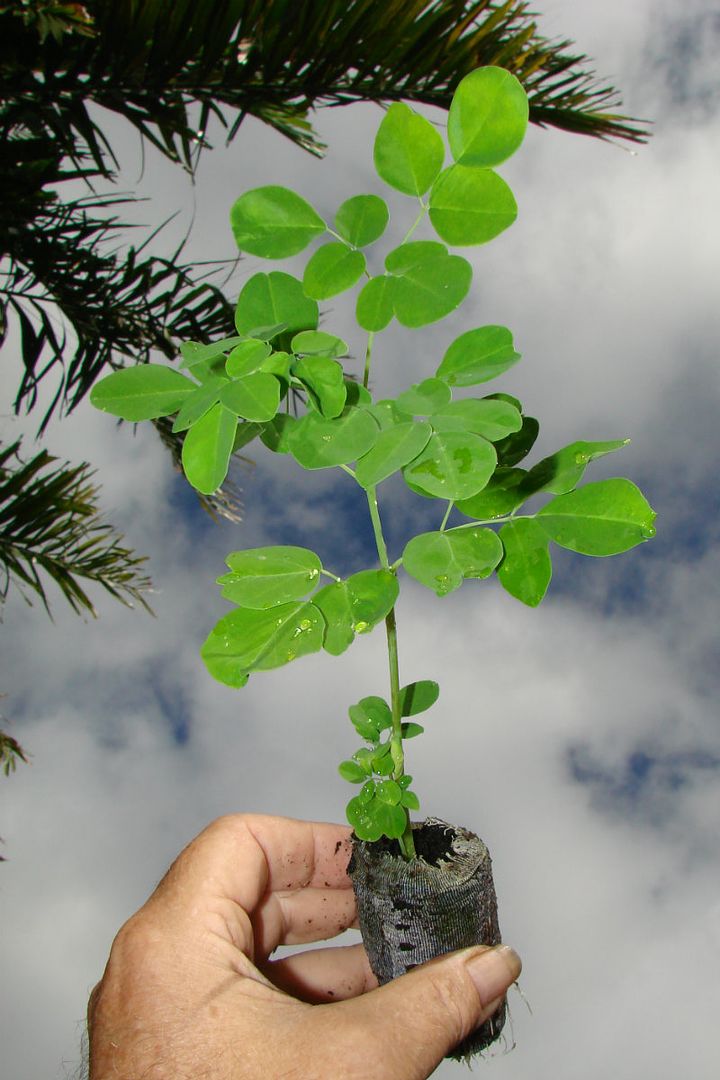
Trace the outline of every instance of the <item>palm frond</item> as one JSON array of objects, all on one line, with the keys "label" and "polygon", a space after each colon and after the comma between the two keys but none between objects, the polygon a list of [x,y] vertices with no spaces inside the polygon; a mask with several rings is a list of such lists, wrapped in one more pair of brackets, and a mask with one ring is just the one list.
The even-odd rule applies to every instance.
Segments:
[{"label": "palm frond", "polygon": [[20,441],[6,447],[0,446],[0,607],[5,600],[12,583],[30,604],[37,597],[51,615],[46,579],[52,580],[75,612],[96,615],[95,608],[81,581],[99,584],[112,596],[131,607],[136,603],[151,611],[144,594],[151,590],[151,582],[140,569],[146,560],[123,546],[123,538],[114,527],[101,519],[97,504],[97,490],[91,482],[93,474],[88,465],[52,467],[55,460],[45,449],[25,463],[19,458]]}]

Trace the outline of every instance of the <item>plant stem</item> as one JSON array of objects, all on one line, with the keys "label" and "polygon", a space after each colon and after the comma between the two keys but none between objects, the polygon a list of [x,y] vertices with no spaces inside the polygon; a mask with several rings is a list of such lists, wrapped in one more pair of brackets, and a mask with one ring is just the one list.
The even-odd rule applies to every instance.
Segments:
[{"label": "plant stem", "polygon": [[454,504],[454,500],[450,500],[446,511],[440,526],[440,532],[444,532],[445,528]]},{"label": "plant stem", "polygon": [[[402,741],[402,723],[400,705],[400,691],[396,620],[394,606],[385,618],[389,664],[392,720],[391,753],[394,767],[392,777],[397,781],[404,773],[404,755]],[[367,499],[380,562],[384,569],[391,570],[378,507],[376,488],[372,486],[366,490]],[[408,811],[406,810],[406,825],[403,836],[399,838],[400,847],[404,858],[409,861],[416,857],[411,825]]]},{"label": "plant stem", "polygon": [[369,331],[366,350],[365,365],[363,380],[363,387],[367,389],[369,381],[370,365],[374,336],[374,332]]},{"label": "plant stem", "polygon": [[429,208],[420,200],[421,211],[414,222],[405,235],[401,243],[406,243],[413,234],[425,216]]}]

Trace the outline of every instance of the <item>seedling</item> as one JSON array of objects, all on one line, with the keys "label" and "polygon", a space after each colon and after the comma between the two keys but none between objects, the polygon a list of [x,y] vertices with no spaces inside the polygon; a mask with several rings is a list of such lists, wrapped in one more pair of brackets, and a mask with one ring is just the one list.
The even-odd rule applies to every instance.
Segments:
[{"label": "seedling", "polygon": [[[494,169],[519,149],[528,123],[527,97],[519,82],[501,67],[477,69],[459,83],[449,111],[447,133],[452,162],[447,168],[444,139],[431,123],[404,104],[392,104],[381,123],[374,144],[374,163],[380,179],[416,204],[401,242],[390,242],[381,274],[369,271],[366,250],[388,235],[389,207],[377,194],[359,194],[342,201],[330,226],[304,198],[282,186],[265,186],[245,192],[232,207],[231,224],[239,250],[270,259],[293,257],[321,238],[300,279],[278,270],[253,275],[240,292],[235,317],[237,334],[212,344],[184,343],[180,371],[154,363],[121,370],[99,381],[90,397],[95,406],[131,422],[175,415],[173,431],[185,433],[182,460],[186,477],[199,492],[212,493],[222,484],[233,452],[259,438],[271,452],[288,455],[303,470],[339,468],[366,502],[377,550],[377,564],[343,579],[307,547],[281,546],[235,551],[227,556],[228,571],[218,578],[222,597],[234,606],[211,631],[200,652],[211,675],[229,687],[242,688],[250,676],[322,650],[339,656],[362,634],[385,622],[390,674],[389,696],[371,694],[349,708],[350,720],[364,745],[339,766],[341,776],[360,789],[347,805],[347,817],[360,840],[396,839],[407,861],[416,856],[409,814],[420,806],[405,767],[405,742],[424,730],[413,718],[433,706],[440,690],[431,679],[400,686],[395,608],[402,572],[443,598],[467,581],[496,574],[505,591],[532,608],[542,601],[551,579],[551,543],[591,557],[624,553],[654,535],[654,512],[636,486],[622,477],[579,485],[590,461],[623,448],[627,441],[575,442],[528,468],[521,466],[537,438],[538,424],[514,397],[499,391],[479,397],[465,392],[500,376],[520,360],[508,328],[489,324],[464,332],[449,345],[433,373],[395,397],[376,400],[369,391],[375,337],[394,321],[414,330],[446,318],[465,300],[473,280],[470,262],[448,249],[481,245],[495,238],[514,222],[518,208],[509,186]],[[387,552],[377,488],[397,471],[416,496],[439,501],[437,528],[413,537],[399,554]],[[363,369],[353,374],[342,365],[349,348],[343,338],[319,329],[319,303],[357,287],[356,320],[367,339]],[[438,239],[411,239],[427,221]],[[540,494],[549,497],[538,509],[528,513],[527,501]]]}]

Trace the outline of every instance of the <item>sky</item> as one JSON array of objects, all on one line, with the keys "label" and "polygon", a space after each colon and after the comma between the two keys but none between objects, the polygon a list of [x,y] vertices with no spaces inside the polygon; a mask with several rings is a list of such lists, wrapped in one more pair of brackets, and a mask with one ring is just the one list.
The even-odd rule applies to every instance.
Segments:
[{"label": "sky", "polygon": [[[536,611],[518,604],[493,581],[471,583],[442,601],[405,578],[398,610],[401,679],[436,678],[442,695],[408,754],[423,810],[478,831],[493,855],[503,935],[523,956],[522,998],[510,994],[515,1049],[476,1067],[503,1080],[630,1080],[716,1077],[720,950],[720,734],[717,715],[720,546],[717,468],[720,440],[718,199],[720,19],[711,0],[541,0],[543,32],[573,39],[623,92],[625,111],[653,121],[653,140],[635,151],[553,131],[530,130],[522,149],[502,170],[521,206],[517,224],[486,248],[470,249],[476,285],[455,318],[418,333],[397,328],[378,339],[375,385],[391,395],[433,371],[450,340],[469,327],[491,322],[510,326],[524,360],[493,387],[516,395],[542,423],[537,458],[575,439],[632,438],[630,447],[596,464],[588,479],[624,474],[639,484],[658,513],[656,540],[614,560],[592,560],[556,550],[550,595]],[[372,565],[369,535],[344,484],[329,473],[308,474],[259,448],[234,476],[243,488],[246,515],[241,525],[214,525],[199,510],[150,429],[118,427],[106,416],[84,407],[49,428],[46,444],[53,453],[97,467],[106,514],[149,559],[156,619],[97,596],[101,619],[82,621],[55,599],[54,622],[16,597],[6,604],[0,662],[4,714],[33,761],[0,786],[0,820],[7,862],[0,865],[0,1046],[7,1080],[68,1079],[77,1069],[87,994],[101,974],[112,938],[188,840],[217,815],[240,810],[340,821],[349,792],[334,768],[355,746],[344,705],[384,689],[386,659],[381,631],[361,638],[339,659],[320,654],[256,678],[238,693],[212,682],[198,656],[199,645],[225,608],[213,584],[228,551],[269,543],[296,543],[343,555],[343,570]],[[330,152],[318,162],[260,124],[249,121],[233,145],[205,155],[194,186],[150,154],[141,182],[137,140],[116,124],[126,184],[149,196],[141,211],[150,223],[181,207],[178,231],[194,221],[190,252],[196,259],[233,257],[228,208],[244,189],[266,183],[287,183],[327,215],[351,194],[384,190],[372,171],[371,143],[381,112],[360,104],[316,115]],[[389,484],[380,493],[393,551],[428,520],[425,504]],[[33,431],[36,420],[10,417],[13,378],[5,378],[0,405],[3,438]],[[337,300],[322,325],[345,336],[349,302]],[[235,291],[264,263],[242,260],[228,288]],[[435,1075],[456,1076],[460,1066],[444,1062]]]}]

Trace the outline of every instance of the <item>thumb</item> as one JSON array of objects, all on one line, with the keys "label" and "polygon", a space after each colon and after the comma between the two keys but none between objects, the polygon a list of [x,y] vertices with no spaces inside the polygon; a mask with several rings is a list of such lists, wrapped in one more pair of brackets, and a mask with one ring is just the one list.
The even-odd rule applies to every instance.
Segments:
[{"label": "thumb", "polygon": [[354,1013],[353,1021],[369,1027],[373,1034],[375,1045],[382,1048],[383,1076],[405,1080],[427,1078],[446,1055],[494,1013],[501,1003],[507,990],[521,973],[521,960],[509,946],[501,945],[494,947],[476,947],[445,955],[421,966],[379,988],[343,1004]]}]

